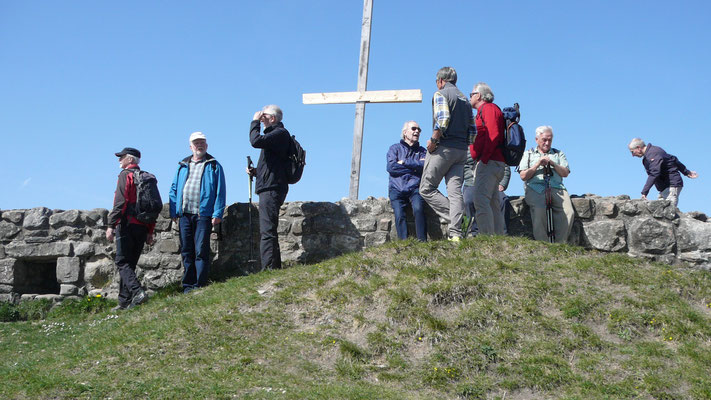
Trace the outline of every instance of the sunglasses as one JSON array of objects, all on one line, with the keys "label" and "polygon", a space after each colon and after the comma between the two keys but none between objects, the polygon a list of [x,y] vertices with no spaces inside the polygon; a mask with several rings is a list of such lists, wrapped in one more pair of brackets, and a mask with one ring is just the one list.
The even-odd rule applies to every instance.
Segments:
[{"label": "sunglasses", "polygon": [[480,93],[478,92],[472,92],[471,94],[470,92],[470,97],[475,96],[473,95]]},{"label": "sunglasses", "polygon": [[414,132],[421,132],[421,129],[418,127],[411,127],[410,129]]}]

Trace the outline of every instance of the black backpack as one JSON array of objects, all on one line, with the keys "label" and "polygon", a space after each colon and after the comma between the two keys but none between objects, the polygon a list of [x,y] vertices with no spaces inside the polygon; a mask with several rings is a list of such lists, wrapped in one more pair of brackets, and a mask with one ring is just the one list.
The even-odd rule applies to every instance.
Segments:
[{"label": "black backpack", "polygon": [[287,182],[290,184],[295,184],[301,179],[306,162],[306,152],[296,139],[294,135],[291,135],[289,142],[287,176]]},{"label": "black backpack", "polygon": [[163,203],[159,192],[156,177],[152,174],[146,171],[133,169],[134,184],[136,188],[136,202],[133,208],[133,215],[139,221],[148,224],[155,223],[163,207]]},{"label": "black backpack", "polygon": [[504,139],[501,145],[503,155],[507,165],[516,167],[516,171],[519,171],[518,167],[526,148],[526,141],[523,128],[519,125],[520,117],[519,104],[515,103],[513,107],[504,108],[502,111],[505,121],[506,126]]}]

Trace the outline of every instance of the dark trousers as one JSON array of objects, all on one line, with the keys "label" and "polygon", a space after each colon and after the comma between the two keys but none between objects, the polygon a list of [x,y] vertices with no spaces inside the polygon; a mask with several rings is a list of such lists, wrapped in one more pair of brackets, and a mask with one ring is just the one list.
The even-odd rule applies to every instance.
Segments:
[{"label": "dark trousers", "polygon": [[415,222],[416,238],[421,241],[427,241],[426,219],[424,209],[424,202],[417,189],[410,192],[401,192],[390,188],[389,193],[390,202],[394,212],[396,229],[399,239],[404,240],[408,238],[405,208],[408,203],[411,205]]},{"label": "dark trousers", "polygon": [[259,193],[259,214],[260,236],[260,246],[261,266],[262,270],[267,268],[272,269],[277,269],[281,268],[281,260],[277,228],[278,228],[279,210],[285,199],[288,192],[288,185],[285,189],[264,191]]},{"label": "dark trousers", "polygon": [[210,269],[210,236],[212,229],[212,218],[208,216],[200,216],[196,214],[184,214],[180,219],[179,224],[180,232],[181,252],[184,268],[184,273],[182,281],[184,292],[188,292],[194,288],[206,286]]},{"label": "dark trousers", "polygon": [[122,224],[117,225],[116,232],[116,252],[115,261],[120,277],[120,284],[118,300],[120,305],[124,307],[129,305],[133,296],[141,290],[141,285],[136,276],[135,269],[147,237],[147,227],[135,224]]}]

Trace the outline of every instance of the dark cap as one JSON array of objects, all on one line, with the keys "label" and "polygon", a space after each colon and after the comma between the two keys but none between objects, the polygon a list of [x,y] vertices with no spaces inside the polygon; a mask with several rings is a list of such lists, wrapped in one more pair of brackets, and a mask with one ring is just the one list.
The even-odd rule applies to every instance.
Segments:
[{"label": "dark cap", "polygon": [[121,157],[128,154],[133,156],[137,158],[141,158],[141,154],[140,151],[134,148],[127,147],[118,152],[114,154],[118,157]]}]

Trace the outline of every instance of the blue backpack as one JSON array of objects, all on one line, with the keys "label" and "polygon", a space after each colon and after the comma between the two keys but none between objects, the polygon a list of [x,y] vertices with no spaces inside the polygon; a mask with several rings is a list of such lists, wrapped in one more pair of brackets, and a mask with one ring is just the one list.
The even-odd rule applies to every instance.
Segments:
[{"label": "blue backpack", "polygon": [[503,155],[507,165],[516,167],[516,171],[520,171],[518,167],[526,148],[526,141],[523,128],[519,125],[520,117],[519,104],[515,103],[513,107],[505,107],[502,111],[505,121],[506,127],[504,135],[504,139],[501,145]]}]

